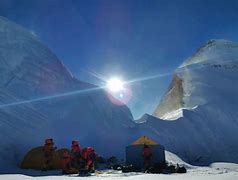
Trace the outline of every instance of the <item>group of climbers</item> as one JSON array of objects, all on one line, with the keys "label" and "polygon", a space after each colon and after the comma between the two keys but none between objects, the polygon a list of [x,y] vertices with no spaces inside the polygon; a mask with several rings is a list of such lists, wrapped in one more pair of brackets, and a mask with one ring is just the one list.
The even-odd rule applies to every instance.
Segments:
[{"label": "group of climbers", "polygon": [[[92,147],[81,149],[79,142],[80,141],[73,140],[72,143],[71,147],[71,151],[64,150],[62,158],[62,169],[64,174],[69,174],[73,171],[74,172],[82,170],[84,170],[88,172],[94,172],[95,168],[95,163],[98,156]],[[56,148],[54,145],[53,139],[46,139],[45,142],[44,149],[43,147],[45,159],[45,166],[44,170],[48,170],[52,169],[53,155]]]},{"label": "group of climbers", "polygon": [[80,170],[85,170],[88,172],[94,172],[96,159],[98,156],[95,152],[93,148],[91,147],[86,148],[82,149],[80,148],[79,141],[72,141],[71,152],[65,151],[63,157],[63,163],[62,165],[63,173],[67,174],[71,172],[69,171],[73,169]]}]

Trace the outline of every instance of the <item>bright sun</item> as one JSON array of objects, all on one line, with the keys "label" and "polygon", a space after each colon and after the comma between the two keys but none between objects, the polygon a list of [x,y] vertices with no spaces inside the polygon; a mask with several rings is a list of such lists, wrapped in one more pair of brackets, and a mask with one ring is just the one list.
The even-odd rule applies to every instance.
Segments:
[{"label": "bright sun", "polygon": [[115,78],[112,78],[107,81],[107,85],[106,85],[109,90],[113,92],[118,92],[124,89],[122,80],[119,79],[119,78],[113,77]]}]

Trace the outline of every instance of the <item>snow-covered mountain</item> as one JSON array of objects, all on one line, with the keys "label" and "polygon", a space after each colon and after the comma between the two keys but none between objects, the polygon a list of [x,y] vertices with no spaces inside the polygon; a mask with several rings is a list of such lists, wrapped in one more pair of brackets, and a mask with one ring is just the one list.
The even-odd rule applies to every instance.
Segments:
[{"label": "snow-covered mountain", "polygon": [[[131,140],[128,135],[130,128],[134,126],[132,114],[126,106],[121,106],[115,105],[110,101],[106,92],[93,85],[77,80],[72,75],[54,54],[32,34],[20,26],[0,16],[0,116],[0,155],[1,165],[8,163],[19,163],[23,155],[30,148],[43,144],[45,138],[50,137],[54,138],[58,147],[70,147],[71,140],[76,139],[80,141],[82,146],[94,146],[97,151],[104,155],[122,154],[124,151],[123,147]],[[30,103],[31,99],[39,99]],[[59,94],[65,94],[61,98]],[[52,95],[55,98],[47,98]],[[16,104],[23,101],[24,103]]]},{"label": "snow-covered mountain", "polygon": [[238,65],[238,44],[225,40],[211,40],[203,46],[197,50],[194,56],[185,61],[176,71],[172,82],[170,86],[153,114],[156,118],[157,117],[164,119],[175,119],[179,116],[182,116],[182,112],[181,109],[191,109],[203,104],[223,102],[224,98],[224,93],[231,94],[227,96],[236,99],[237,91],[237,86],[235,86],[230,82],[235,82]]},{"label": "snow-covered mountain", "polygon": [[238,142],[237,138],[238,118],[238,44],[224,40],[211,40],[199,49],[194,55],[183,63],[176,71],[172,82],[168,90],[164,96],[161,102],[153,114],[155,117],[148,115],[144,115],[141,121],[146,122],[139,125],[143,128],[153,137],[159,139],[162,144],[169,150],[180,156],[186,161],[195,164],[208,164],[217,161],[238,162]]}]

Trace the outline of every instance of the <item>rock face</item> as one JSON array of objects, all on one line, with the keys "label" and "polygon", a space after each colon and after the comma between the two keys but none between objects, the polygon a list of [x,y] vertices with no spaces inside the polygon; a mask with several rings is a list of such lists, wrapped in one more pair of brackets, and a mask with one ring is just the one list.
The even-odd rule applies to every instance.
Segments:
[{"label": "rock face", "polygon": [[173,78],[172,82],[168,89],[168,90],[156,109],[153,114],[153,116],[164,119],[168,118],[165,116],[167,115],[173,111],[176,111],[182,108],[183,108],[183,84],[182,84],[183,82],[181,78],[176,74],[175,74]]},{"label": "rock face", "polygon": [[[141,129],[144,133],[152,138],[156,139],[164,145],[166,149],[175,153],[188,162],[195,164],[207,164],[218,161],[227,162],[238,162],[238,143],[237,139],[238,119],[238,66],[238,44],[224,40],[211,40],[203,46],[190,58],[186,61],[175,71],[175,75],[172,83],[154,114],[154,117],[148,115],[144,116],[141,122],[147,122],[139,125]],[[158,119],[160,117],[168,120],[172,119],[175,121],[169,121]]]},{"label": "rock face", "polygon": [[[72,139],[76,139],[80,140],[82,146],[94,146],[96,150],[103,155],[118,155],[122,155],[124,151],[123,147],[130,141],[129,137],[130,129],[134,126],[132,114],[126,106],[119,106],[112,103],[109,99],[107,93],[103,90],[93,85],[77,80],[72,75],[55,55],[33,35],[18,25],[4,18],[0,17],[0,117],[0,142],[1,146],[0,153],[0,160],[4,166],[0,166],[0,170],[9,165],[19,164],[26,152],[33,147],[39,146],[43,143],[45,138],[50,137],[54,138],[55,142],[58,147],[70,147]],[[107,147],[108,151],[104,151]]]}]

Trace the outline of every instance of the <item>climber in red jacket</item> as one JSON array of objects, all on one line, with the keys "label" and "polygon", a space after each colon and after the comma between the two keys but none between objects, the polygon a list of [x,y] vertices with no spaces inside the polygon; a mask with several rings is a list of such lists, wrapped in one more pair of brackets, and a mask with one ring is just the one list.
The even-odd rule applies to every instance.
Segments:
[{"label": "climber in red jacket", "polygon": [[71,155],[68,151],[64,151],[63,155],[62,166],[62,173],[65,174],[69,174],[70,172],[72,159],[73,159]]},{"label": "climber in red jacket", "polygon": [[144,166],[145,170],[149,170],[148,169],[151,165],[151,160],[152,154],[151,150],[149,146],[145,144],[142,151],[142,156],[144,159]]},{"label": "climber in red jacket", "polygon": [[87,148],[83,148],[81,151],[81,168],[85,170],[87,169],[87,159],[88,155]]},{"label": "climber in red jacket", "polygon": [[72,141],[71,152],[73,156],[73,159],[72,164],[75,168],[79,169],[80,168],[82,163],[81,164],[82,160],[82,151],[79,145],[79,141],[74,141],[76,140]]},{"label": "climber in red jacket", "polygon": [[53,155],[55,151],[57,148],[58,147],[54,147],[54,142],[52,138],[48,138],[50,139],[46,139],[45,142],[43,149],[44,153],[45,160],[45,164],[43,170],[49,170],[53,169]]},{"label": "climber in red jacket", "polygon": [[98,156],[95,152],[93,148],[92,147],[88,147],[86,153],[87,151],[86,156],[87,163],[86,164],[86,168],[88,171],[89,172],[94,172],[95,170],[95,163]]}]

